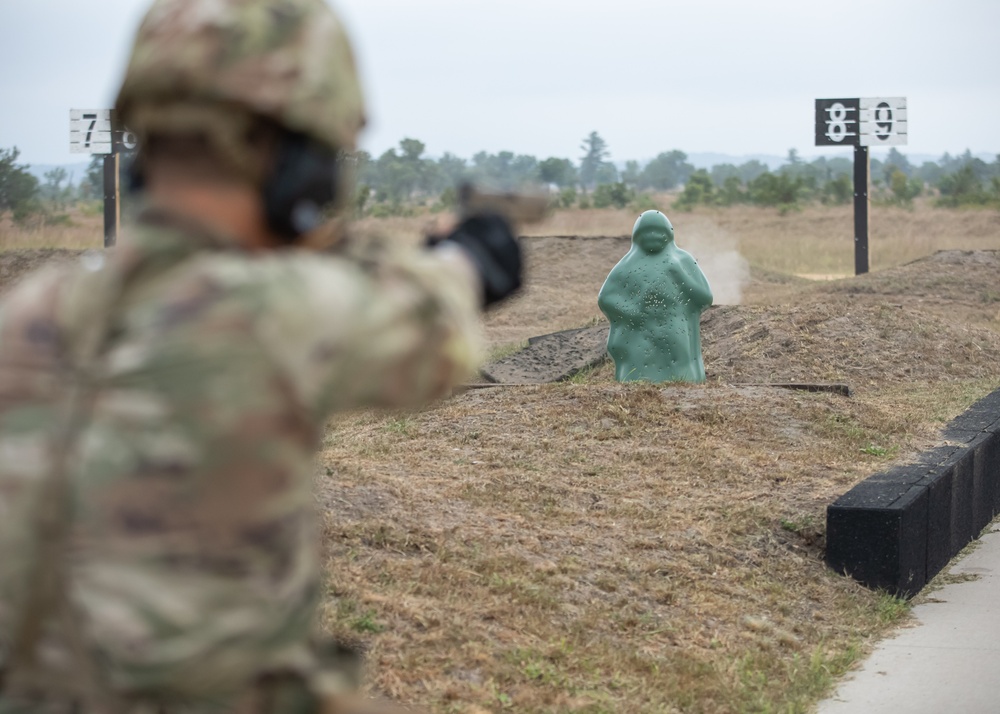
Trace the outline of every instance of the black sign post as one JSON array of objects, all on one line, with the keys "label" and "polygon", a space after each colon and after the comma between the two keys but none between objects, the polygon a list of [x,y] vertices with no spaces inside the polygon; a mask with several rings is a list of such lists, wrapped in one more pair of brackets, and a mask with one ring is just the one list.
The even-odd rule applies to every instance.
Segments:
[{"label": "black sign post", "polygon": [[120,226],[120,204],[119,200],[120,192],[119,168],[120,164],[118,152],[103,156],[103,188],[104,210],[104,247],[112,247],[116,244]]},{"label": "black sign post", "polygon": [[864,98],[816,99],[816,146],[833,146],[842,145],[854,147],[854,214],[855,274],[860,275],[869,272],[869,206],[870,164],[869,147],[875,145],[906,145],[908,125],[905,98]]},{"label": "black sign post", "polygon": [[120,156],[136,149],[136,137],[119,124],[112,110],[101,109],[99,110],[70,110],[70,152],[75,153],[84,153],[103,156],[104,241],[104,247],[111,247],[116,244],[120,226]]},{"label": "black sign post", "polygon": [[854,146],[853,182],[854,186],[854,210],[855,274],[860,275],[869,272],[869,187],[870,163],[869,148],[865,146]]}]

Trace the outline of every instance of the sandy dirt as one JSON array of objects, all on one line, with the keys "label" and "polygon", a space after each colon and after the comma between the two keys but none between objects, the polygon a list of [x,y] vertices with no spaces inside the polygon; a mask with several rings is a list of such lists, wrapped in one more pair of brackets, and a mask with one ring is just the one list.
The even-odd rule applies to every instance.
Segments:
[{"label": "sandy dirt", "polygon": [[55,248],[48,249],[23,249],[0,251],[0,294],[8,290],[33,271],[52,262],[65,262],[79,257],[83,252],[79,250]]}]

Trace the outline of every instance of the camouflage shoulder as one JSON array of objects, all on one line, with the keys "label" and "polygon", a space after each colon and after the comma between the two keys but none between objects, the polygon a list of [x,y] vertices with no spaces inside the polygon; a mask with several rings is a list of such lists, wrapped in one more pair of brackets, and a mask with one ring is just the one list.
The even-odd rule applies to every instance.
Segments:
[{"label": "camouflage shoulder", "polygon": [[87,281],[88,275],[99,271],[104,263],[104,256],[100,253],[88,251],[77,259],[48,264],[31,273],[18,282],[0,298],[0,335],[4,325],[9,325],[12,320],[39,319],[46,314],[62,325],[66,324],[61,315],[61,306],[66,302],[65,297],[68,293],[78,292],[77,288],[79,284]]},{"label": "camouflage shoulder", "polygon": [[[255,311],[258,342],[287,376],[303,403],[319,417],[334,409],[371,404],[401,404],[439,396],[477,367],[480,348],[478,276],[464,257],[438,252],[402,250],[367,261],[301,251],[241,262],[218,257],[204,268],[235,290],[246,307]],[[378,392],[377,384],[397,384],[390,392]]]}]

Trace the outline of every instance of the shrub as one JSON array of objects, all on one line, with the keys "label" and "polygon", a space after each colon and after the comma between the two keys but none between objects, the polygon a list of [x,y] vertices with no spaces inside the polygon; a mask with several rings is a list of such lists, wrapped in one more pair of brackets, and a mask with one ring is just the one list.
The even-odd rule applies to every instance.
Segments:
[{"label": "shrub", "polygon": [[593,193],[593,204],[595,208],[606,208],[612,206],[619,208],[625,208],[633,198],[633,191],[623,182],[618,182],[609,184],[601,184],[597,186]]},{"label": "shrub", "polygon": [[895,169],[891,174],[889,178],[889,187],[893,196],[893,202],[901,205],[908,206],[912,204],[913,198],[919,196],[922,191],[922,183],[916,179],[910,179],[899,169]]},{"label": "shrub", "polygon": [[821,200],[824,204],[843,205],[851,202],[853,195],[853,182],[851,178],[845,174],[841,174],[835,178],[826,182],[822,189]]},{"label": "shrub", "polygon": [[723,182],[722,186],[717,195],[717,201],[720,205],[729,206],[745,202],[747,199],[747,195],[743,188],[742,182],[738,176],[730,175]]},{"label": "shrub", "polygon": [[714,203],[715,198],[714,194],[715,188],[709,173],[703,169],[699,169],[690,176],[679,199],[674,203],[674,208],[684,211],[689,210],[699,204],[709,205]]},{"label": "shrub", "polygon": [[650,210],[659,210],[659,206],[651,195],[647,193],[638,193],[635,196],[629,206],[631,210],[641,213]]},{"label": "shrub", "polygon": [[938,201],[938,205],[949,207],[956,207],[966,205],[983,205],[989,202],[990,198],[989,194],[985,191],[982,183],[976,174],[972,165],[967,163],[954,173],[945,176],[940,180],[939,185],[941,196]]},{"label": "shrub", "polygon": [[802,179],[783,173],[775,174],[766,172],[748,184],[749,201],[753,204],[766,207],[777,207],[784,213],[799,206],[799,199],[803,189]]}]

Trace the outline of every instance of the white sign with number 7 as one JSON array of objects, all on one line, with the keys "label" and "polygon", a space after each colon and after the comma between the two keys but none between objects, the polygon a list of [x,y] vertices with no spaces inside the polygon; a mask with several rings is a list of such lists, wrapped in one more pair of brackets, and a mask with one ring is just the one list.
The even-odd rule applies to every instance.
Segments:
[{"label": "white sign with number 7", "polygon": [[70,110],[70,153],[105,154],[113,154],[113,132],[111,110],[107,109],[93,110]]}]

